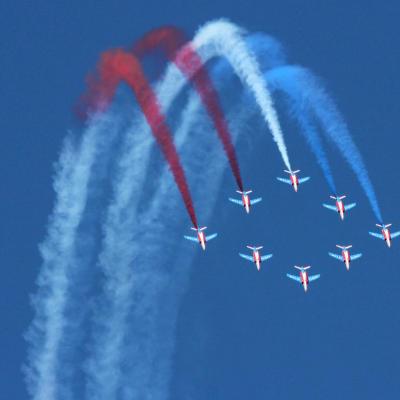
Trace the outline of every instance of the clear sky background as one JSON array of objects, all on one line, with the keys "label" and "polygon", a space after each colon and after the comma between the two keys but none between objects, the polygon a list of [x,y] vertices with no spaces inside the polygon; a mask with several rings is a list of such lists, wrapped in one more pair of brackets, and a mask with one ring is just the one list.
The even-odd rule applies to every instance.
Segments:
[{"label": "clear sky background", "polygon": [[[228,174],[217,205],[218,215],[211,223],[220,233],[220,238],[210,244],[208,252],[197,257],[180,312],[171,399],[222,399],[267,398],[356,399],[397,398],[400,391],[399,315],[397,309],[400,298],[400,239],[390,250],[366,233],[376,222],[358,184],[336,152],[331,152],[338,188],[359,204],[344,223],[320,205],[330,194],[314,161],[293,127],[288,126],[288,145],[294,166],[314,178],[295,195],[284,185],[274,181],[276,175],[281,175],[281,163],[274,149],[268,151],[268,158],[259,147],[243,160],[242,169],[247,182],[265,198],[250,219],[225,201],[231,187]],[[23,336],[33,316],[29,301],[41,262],[37,247],[45,235],[47,219],[55,202],[52,184],[53,163],[57,160],[62,141],[69,129],[80,129],[71,109],[84,87],[84,76],[95,64],[101,51],[111,47],[128,45],[148,30],[166,24],[177,25],[192,34],[198,26],[213,18],[226,17],[254,32],[263,31],[283,42],[291,62],[309,67],[323,79],[345,117],[366,162],[380,202],[385,221],[400,228],[398,151],[400,143],[398,127],[400,85],[398,75],[400,64],[400,8],[395,1],[264,1],[229,2],[220,0],[212,1],[91,1],[48,2],[40,1],[2,2],[0,9],[0,25],[2,33],[0,78],[2,107],[0,120],[2,188],[1,205],[2,214],[0,304],[1,316],[0,399],[28,399],[21,372],[27,349]],[[248,241],[263,245],[274,253],[274,259],[260,273],[236,255]],[[313,271],[323,274],[307,294],[284,276],[295,264],[313,264]],[[355,250],[363,252],[364,257],[353,264],[350,272],[326,255],[339,242],[353,242]]]}]

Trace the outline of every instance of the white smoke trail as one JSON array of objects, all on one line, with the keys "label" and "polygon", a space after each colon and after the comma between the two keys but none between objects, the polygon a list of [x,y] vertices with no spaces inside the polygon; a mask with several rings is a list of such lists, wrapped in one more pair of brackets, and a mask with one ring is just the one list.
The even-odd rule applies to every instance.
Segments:
[{"label": "white smoke trail", "polygon": [[277,144],[279,151],[287,169],[291,170],[289,158],[284,138],[275,108],[266,82],[263,77],[256,59],[246,44],[242,37],[244,31],[235,25],[225,20],[211,21],[201,28],[196,35],[191,43],[195,49],[201,56],[204,62],[216,56],[222,56],[228,60],[237,75],[243,83],[248,86],[251,91],[254,95],[261,112],[271,131],[274,140]]},{"label": "white smoke trail", "polygon": [[298,85],[298,80],[293,76],[291,76],[291,69],[285,66],[272,69],[265,74],[265,78],[269,83],[272,90],[281,91],[288,97],[288,102],[291,112],[301,128],[300,132],[305,138],[310,148],[316,157],[317,161],[330,188],[332,194],[336,194],[336,187],[333,176],[331,167],[321,139],[321,134],[318,130],[312,116],[312,107],[308,98]]},{"label": "white smoke trail", "polygon": [[[152,142],[146,142],[146,138],[151,137],[148,126],[143,121],[134,131],[132,138],[126,145],[127,151],[122,158],[120,167],[114,186],[114,201],[109,208],[104,229],[105,233],[104,248],[100,257],[100,261],[107,279],[105,287],[105,301],[95,320],[95,331],[92,355],[87,367],[89,379],[87,393],[89,398],[103,399],[113,399],[117,394],[122,374],[120,368],[124,350],[123,344],[126,339],[126,320],[132,306],[134,294],[140,291],[140,285],[135,283],[138,275],[132,271],[132,261],[137,259],[141,247],[133,243],[141,238],[137,233],[140,225],[148,226],[146,221],[154,221],[151,215],[156,215],[163,207],[151,207],[151,212],[143,221],[138,217],[139,196],[145,177],[149,175],[148,169]],[[287,153],[269,93],[254,57],[247,50],[241,36],[241,31],[231,23],[224,21],[216,21],[199,30],[192,44],[200,54],[204,62],[218,56],[224,57],[231,63],[241,79],[255,95],[264,117],[270,122],[283,154]],[[165,115],[187,82],[187,78],[174,65],[170,63],[164,78],[156,87],[157,96]],[[181,128],[181,132],[187,132],[197,114],[193,109],[198,109],[197,101],[192,100],[184,114],[186,119]],[[163,198],[158,191],[154,199]],[[196,160],[194,155],[185,165],[189,162]],[[290,168],[286,154],[287,167]],[[218,39],[218,35],[223,35],[222,39]],[[224,48],[224,42],[230,45]]]},{"label": "white smoke trail", "polygon": [[136,220],[136,212],[139,205],[146,177],[143,171],[150,161],[151,151],[155,144],[151,134],[142,117],[137,112],[138,122],[134,123],[124,142],[123,148],[127,149],[123,154],[118,164],[113,186],[114,190],[113,200],[108,209],[104,226],[104,233],[103,248],[99,259],[105,280],[102,297],[94,316],[92,342],[90,347],[91,355],[86,366],[88,378],[86,392],[88,398],[101,399],[111,399],[115,398],[120,378],[120,354],[123,350],[123,343],[125,331],[120,327],[124,326],[132,293],[129,288],[135,283],[131,263],[135,255],[135,249],[133,241],[133,230]]},{"label": "white smoke trail", "polygon": [[[138,330],[142,330],[146,324],[146,315],[142,310],[153,306],[149,304],[157,291],[157,283],[162,282],[162,273],[156,277],[151,270],[154,266],[154,260],[164,253],[159,247],[167,243],[159,233],[165,230],[165,223],[158,220],[173,203],[177,208],[179,203],[173,194],[177,194],[167,166],[161,176],[157,178],[156,193],[152,201],[148,200],[150,194],[146,192],[146,216],[140,215],[139,210],[141,189],[150,175],[147,171],[151,152],[154,147],[154,142],[148,128],[143,130],[139,123],[138,128],[133,129],[127,140],[126,153],[121,159],[120,167],[115,180],[115,201],[110,204],[104,227],[105,236],[100,261],[106,279],[101,307],[95,315],[92,355],[87,365],[88,378],[87,397],[95,399],[116,399],[121,386],[121,363],[126,363],[126,342],[133,333],[128,334],[127,321],[134,305],[136,315],[140,314]],[[184,123],[177,137],[177,147],[181,152],[191,128],[192,113],[187,112],[191,120]],[[193,96],[187,111],[200,108],[197,96]],[[146,368],[146,363],[135,358],[136,364],[135,368],[140,371]],[[169,198],[163,206],[160,202],[168,189]],[[144,253],[152,257],[137,261]],[[156,236],[148,239],[149,232]],[[150,252],[150,248],[155,246],[158,248]],[[148,281],[150,276],[152,281],[149,288]],[[143,333],[138,339],[143,341]],[[140,389],[143,385],[136,381]],[[198,159],[198,155],[191,160]],[[146,332],[150,336],[150,329]]]},{"label": "white smoke trail", "polygon": [[[158,189],[145,212],[138,216],[138,224],[135,229],[138,239],[136,260],[137,264],[137,277],[135,293],[142,301],[133,304],[129,325],[125,329],[135,337],[127,341],[121,363],[128,366],[121,380],[121,385],[124,389],[122,399],[167,399],[171,372],[172,357],[175,341],[175,331],[180,299],[187,285],[190,273],[190,265],[195,255],[200,251],[197,245],[184,242],[182,236],[187,230],[180,220],[176,221],[170,220],[180,200],[175,196],[171,196],[174,190],[174,183],[169,177],[169,171],[165,167],[159,182]],[[195,95],[190,97],[187,108],[183,114],[183,119],[176,134],[176,144],[182,157],[189,177],[196,178],[191,180],[191,189],[196,201],[197,209],[202,221],[210,216],[214,206],[226,163],[221,154],[221,150],[211,134],[212,128],[205,114],[200,113],[201,104]],[[141,243],[146,243],[146,254],[151,254],[151,258],[140,254]],[[189,137],[196,137],[196,147]],[[178,237],[171,232],[183,232]]]},{"label": "white smoke trail", "polygon": [[50,219],[47,237],[40,247],[43,262],[37,282],[38,290],[33,299],[33,304],[35,311],[35,316],[26,336],[30,346],[28,358],[28,365],[24,367],[29,390],[34,400],[49,400],[56,399],[59,393],[63,390],[57,379],[60,367],[59,362],[60,343],[63,337],[63,331],[68,323],[64,315],[65,308],[68,298],[70,269],[78,262],[75,257],[76,233],[85,209],[88,193],[88,188],[94,162],[104,135],[109,129],[115,131],[115,126],[111,124],[107,117],[103,118],[92,123],[86,131],[78,150],[74,147],[70,138],[66,139],[57,169],[54,185],[57,198],[54,210]]},{"label": "white smoke trail", "polygon": [[[260,109],[262,115],[269,127],[287,169],[291,169],[289,158],[283,135],[275,108],[265,80],[264,80],[257,61],[251,50],[243,39],[244,31],[233,23],[220,19],[206,24],[199,29],[192,41],[187,44],[199,54],[204,64],[216,57],[222,57],[228,61],[241,81],[251,92],[255,96],[256,102]],[[183,75],[176,67],[174,63],[169,63],[167,70],[160,82],[156,87],[157,97],[164,113],[167,114],[170,107],[187,82],[187,74]],[[187,52],[184,46],[175,57],[184,59]],[[192,67],[191,75],[196,74],[198,65]],[[278,50],[275,45],[274,51]]]}]

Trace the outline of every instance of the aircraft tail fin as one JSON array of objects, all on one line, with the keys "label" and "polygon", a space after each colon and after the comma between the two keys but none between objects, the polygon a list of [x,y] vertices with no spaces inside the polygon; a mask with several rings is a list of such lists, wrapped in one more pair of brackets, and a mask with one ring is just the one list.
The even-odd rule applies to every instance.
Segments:
[{"label": "aircraft tail fin", "polygon": [[253,246],[247,245],[246,247],[254,251],[259,250],[263,248],[263,246],[260,246],[256,247],[258,246]]},{"label": "aircraft tail fin", "polygon": [[208,228],[205,226],[204,227],[194,228],[196,227],[192,227],[189,229],[196,231],[202,231]]},{"label": "aircraft tail fin", "polygon": [[236,190],[236,192],[242,195],[247,195],[253,192],[252,190],[244,191]]},{"label": "aircraft tail fin", "polygon": [[336,247],[341,248],[339,249],[346,250],[352,248],[352,245],[344,246],[340,245],[336,245]]}]

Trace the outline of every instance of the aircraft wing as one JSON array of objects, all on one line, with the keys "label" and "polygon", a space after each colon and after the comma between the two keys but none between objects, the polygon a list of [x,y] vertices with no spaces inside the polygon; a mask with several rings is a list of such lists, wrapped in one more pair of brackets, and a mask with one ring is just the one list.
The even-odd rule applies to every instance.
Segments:
[{"label": "aircraft wing", "polygon": [[384,238],[384,236],[380,233],[373,232],[369,232],[370,235],[383,240]]},{"label": "aircraft wing", "polygon": [[244,203],[240,200],[232,198],[229,198],[229,202],[230,201],[234,203],[242,206],[243,204]]},{"label": "aircraft wing", "polygon": [[212,234],[208,236],[206,236],[206,241],[209,241],[217,237],[218,235],[219,234],[215,233],[213,234]]},{"label": "aircraft wing", "polygon": [[336,212],[337,210],[336,206],[330,205],[323,203],[323,206],[328,209]]},{"label": "aircraft wing", "polygon": [[279,177],[277,177],[277,180],[282,181],[280,182],[286,183],[291,185],[292,183],[290,179],[283,178]]},{"label": "aircraft wing", "polygon": [[356,206],[356,203],[350,203],[352,204],[345,205],[345,211],[349,211],[350,210]]},{"label": "aircraft wing", "polygon": [[311,282],[320,278],[320,274],[316,274],[316,275],[309,276],[308,278],[309,282]]},{"label": "aircraft wing", "polygon": [[343,260],[342,256],[329,252],[328,254],[332,257],[338,259],[339,261],[343,261]]},{"label": "aircraft wing", "polygon": [[311,179],[309,178],[311,177],[305,177],[303,178],[302,178],[298,180],[299,184],[301,184],[306,182]]},{"label": "aircraft wing", "polygon": [[254,261],[252,256],[247,255],[245,254],[239,253],[240,256],[245,259],[252,262]]},{"label": "aircraft wing", "polygon": [[271,258],[272,258],[273,254],[268,254],[266,255],[265,255],[261,257],[261,261],[263,261],[263,262]]},{"label": "aircraft wing", "polygon": [[362,254],[360,253],[352,255],[351,256],[351,260],[356,260],[362,257]]},{"label": "aircraft wing", "polygon": [[262,200],[261,196],[260,198],[252,199],[250,202],[251,205],[257,204],[258,203],[262,201]]},{"label": "aircraft wing", "polygon": [[400,236],[400,231],[392,233],[391,234],[391,238],[393,239],[399,236]]},{"label": "aircraft wing", "polygon": [[196,242],[198,242],[198,238],[190,236],[186,236],[185,234],[184,238],[191,241]]},{"label": "aircraft wing", "polygon": [[300,283],[301,283],[301,280],[299,276],[292,275],[288,273],[286,275],[287,277]]}]

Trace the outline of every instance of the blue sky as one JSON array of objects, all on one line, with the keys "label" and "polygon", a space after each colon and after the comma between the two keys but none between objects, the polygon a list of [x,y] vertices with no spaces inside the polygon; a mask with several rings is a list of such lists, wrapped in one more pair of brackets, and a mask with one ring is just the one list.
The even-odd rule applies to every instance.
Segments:
[{"label": "blue sky", "polygon": [[[287,140],[295,165],[314,178],[296,195],[273,180],[282,168],[275,149],[264,150],[244,144],[239,156],[246,181],[266,199],[249,218],[224,201],[232,188],[231,178],[227,173],[211,226],[220,232],[220,238],[210,244],[210,251],[197,257],[179,311],[174,371],[171,386],[172,398],[218,399],[275,398],[375,399],[379,396],[394,398],[399,391],[399,346],[400,322],[395,308],[399,301],[399,243],[389,250],[366,234],[375,221],[363,194],[348,168],[334,151],[330,152],[339,189],[347,192],[359,205],[344,224],[319,205],[330,195],[319,171],[292,125],[282,118],[290,134]],[[385,221],[400,225],[397,154],[400,141],[398,134],[399,50],[396,40],[400,33],[398,22],[399,9],[394,2],[361,2],[280,1],[275,4],[262,1],[250,1],[239,5],[226,1],[187,2],[171,0],[167,7],[156,1],[147,1],[139,7],[128,1],[51,3],[42,1],[1,4],[2,62],[0,75],[3,101],[0,125],[3,140],[0,161],[3,173],[2,274],[0,297],[2,322],[0,337],[3,349],[0,364],[2,375],[0,391],[5,398],[28,399],[20,369],[28,351],[22,336],[33,317],[29,301],[40,266],[38,246],[45,234],[47,218],[55,201],[52,186],[53,163],[58,159],[62,140],[68,131],[82,129],[71,111],[83,88],[85,75],[94,65],[100,52],[107,48],[129,44],[149,29],[165,24],[177,25],[190,33],[209,19],[224,16],[252,31],[260,31],[273,35],[284,44],[291,62],[309,67],[322,78],[346,119],[366,162],[379,199]],[[246,241],[257,241],[275,254],[270,265],[259,274],[236,255]],[[322,276],[306,296],[295,284],[283,277],[295,263],[310,263]],[[365,256],[348,272],[327,255],[338,241],[351,241]],[[254,121],[255,130],[262,125]]]}]

